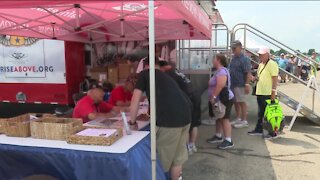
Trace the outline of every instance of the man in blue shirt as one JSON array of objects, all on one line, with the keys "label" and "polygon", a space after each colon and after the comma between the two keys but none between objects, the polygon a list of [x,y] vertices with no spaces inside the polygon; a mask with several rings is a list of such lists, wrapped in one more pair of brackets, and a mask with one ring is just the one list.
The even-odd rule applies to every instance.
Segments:
[{"label": "man in blue shirt", "polygon": [[230,65],[231,87],[235,96],[235,108],[237,116],[237,119],[234,121],[230,123],[236,128],[248,127],[247,114],[247,110],[246,95],[249,94],[250,90],[250,85],[249,85],[251,78],[251,64],[249,58],[244,55],[242,51],[242,45],[240,41],[234,41],[231,46],[233,52],[233,56]]},{"label": "man in blue shirt", "polygon": [[[283,53],[281,53],[279,58],[277,62],[280,69],[281,67],[284,70],[286,70],[289,62],[288,59],[285,58],[285,54]],[[284,71],[279,71],[279,76],[280,74],[281,79],[280,83],[285,83],[286,81],[286,73],[282,72]]]}]

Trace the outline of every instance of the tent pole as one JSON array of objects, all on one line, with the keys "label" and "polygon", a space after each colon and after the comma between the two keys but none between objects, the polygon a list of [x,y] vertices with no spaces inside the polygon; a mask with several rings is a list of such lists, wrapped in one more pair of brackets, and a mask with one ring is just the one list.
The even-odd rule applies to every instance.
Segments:
[{"label": "tent pole", "polygon": [[154,0],[148,0],[148,4],[149,6],[148,11],[149,17],[148,15],[149,21],[149,63],[150,83],[150,113],[151,117],[150,119],[151,129],[150,127],[151,135],[151,151],[152,171],[152,180],[156,180],[156,105],[155,100],[156,102],[155,91],[155,41],[154,14]]},{"label": "tent pole", "polygon": [[121,29],[121,37],[125,36],[124,35],[124,23],[123,8],[124,4],[125,3],[121,2],[121,17],[120,21]]},{"label": "tent pole", "polygon": [[77,8],[75,4],[76,16],[76,28],[80,28],[80,4],[79,7],[78,6]]}]

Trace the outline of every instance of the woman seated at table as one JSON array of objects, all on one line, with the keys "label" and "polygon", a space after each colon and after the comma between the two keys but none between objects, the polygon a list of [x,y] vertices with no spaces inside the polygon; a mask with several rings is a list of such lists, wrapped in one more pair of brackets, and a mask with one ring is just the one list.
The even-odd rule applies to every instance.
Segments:
[{"label": "woman seated at table", "polygon": [[85,124],[88,121],[96,119],[98,117],[111,117],[115,116],[120,112],[120,108],[114,106],[108,103],[103,101],[104,93],[103,89],[101,88],[95,88],[88,91],[87,95],[78,101],[73,111],[73,118],[81,118]]},{"label": "woman seated at table", "polygon": [[114,106],[125,107],[131,106],[130,105],[131,100],[132,96],[132,93],[135,87],[136,82],[137,80],[136,76],[132,75],[127,78],[125,84],[121,86],[119,86],[113,89],[109,98],[109,99],[108,103]]}]

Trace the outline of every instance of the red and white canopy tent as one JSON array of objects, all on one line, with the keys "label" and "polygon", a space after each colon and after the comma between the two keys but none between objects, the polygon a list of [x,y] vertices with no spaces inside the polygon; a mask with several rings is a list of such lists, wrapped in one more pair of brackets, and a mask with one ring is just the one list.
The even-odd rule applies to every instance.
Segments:
[{"label": "red and white canopy tent", "polygon": [[208,17],[195,1],[188,0],[174,1],[156,1],[152,0],[146,1],[136,1],[120,0],[116,1],[106,0],[102,1],[82,0],[28,1],[16,0],[11,1],[0,1],[0,34],[4,35],[8,35],[32,37],[47,39],[54,39],[68,41],[74,41],[86,43],[93,43],[113,41],[149,40],[150,76],[151,133],[151,143],[152,179],[155,179],[156,156],[155,115],[155,71],[154,60],[155,40],[202,39],[210,39],[212,23]]},{"label": "red and white canopy tent", "polygon": [[[62,1],[0,1],[0,34],[15,35],[48,39],[53,39],[91,43],[111,41],[119,41],[144,40],[148,39],[148,1],[96,1],[82,0],[78,1],[72,0],[66,0]],[[208,17],[199,7],[194,1],[186,0],[182,1],[155,1],[155,6],[154,10],[155,16],[155,38],[158,40],[193,39],[209,39],[211,32],[211,23]]]}]

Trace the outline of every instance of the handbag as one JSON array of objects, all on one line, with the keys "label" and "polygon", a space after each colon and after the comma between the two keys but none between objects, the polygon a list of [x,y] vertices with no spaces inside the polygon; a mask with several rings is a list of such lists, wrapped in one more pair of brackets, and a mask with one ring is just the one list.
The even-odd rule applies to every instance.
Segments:
[{"label": "handbag", "polygon": [[[259,80],[259,78],[258,79],[254,84],[252,90],[253,88],[252,92],[252,95],[256,96],[256,87]],[[264,70],[266,67],[269,61],[270,60],[268,60],[262,70],[261,69],[260,73],[258,68],[259,75],[258,78]]]},{"label": "handbag", "polygon": [[212,107],[213,105],[212,110],[215,115],[215,118],[218,119],[220,119],[224,117],[225,116],[226,106],[227,105],[225,105],[220,101],[216,103],[217,104],[212,105]]}]

